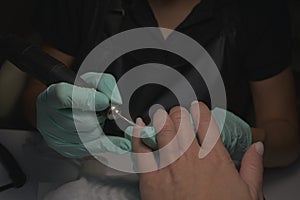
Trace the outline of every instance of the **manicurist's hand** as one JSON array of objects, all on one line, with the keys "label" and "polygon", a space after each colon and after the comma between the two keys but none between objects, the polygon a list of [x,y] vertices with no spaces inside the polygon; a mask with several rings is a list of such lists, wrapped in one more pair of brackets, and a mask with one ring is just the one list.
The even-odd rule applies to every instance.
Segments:
[{"label": "manicurist's hand", "polygon": [[[132,142],[134,152],[137,153],[135,157],[138,170],[145,173],[140,173],[140,186],[141,198],[144,200],[155,200],[159,199],[170,200],[177,200],[187,199],[195,200],[199,199],[214,200],[224,199],[233,200],[251,200],[263,199],[262,183],[263,175],[263,147],[262,143],[257,143],[252,145],[245,154],[242,160],[240,172],[237,170],[221,140],[219,131],[217,126],[211,117],[211,113],[207,107],[201,103],[194,103],[191,108],[191,112],[195,124],[198,124],[197,129],[200,145],[195,137],[190,145],[187,149],[186,146],[190,142],[182,136],[186,135],[188,139],[194,134],[194,130],[190,121],[190,114],[187,110],[177,107],[172,109],[169,114],[160,109],[154,116],[154,126],[158,132],[157,138],[159,149],[166,149],[159,152],[159,156],[155,156],[151,149],[144,144],[140,138],[134,137]],[[133,135],[138,137],[144,125],[141,119],[138,119]],[[163,168],[160,167],[171,161],[175,161]],[[174,138],[177,132],[179,137]],[[182,155],[178,159],[176,155]]]},{"label": "manicurist's hand", "polygon": [[131,142],[125,138],[108,136],[106,138],[103,133],[102,128],[106,119],[106,115],[96,115],[96,111],[103,111],[109,106],[111,102],[115,104],[121,104],[122,102],[120,94],[113,76],[109,74],[87,73],[80,77],[91,85],[95,87],[96,89],[78,87],[67,83],[62,83],[51,85],[42,93],[38,96],[37,103],[37,127],[48,145],[62,155],[71,158],[80,158],[88,156],[92,153],[96,153],[111,152],[121,154],[131,150]]}]

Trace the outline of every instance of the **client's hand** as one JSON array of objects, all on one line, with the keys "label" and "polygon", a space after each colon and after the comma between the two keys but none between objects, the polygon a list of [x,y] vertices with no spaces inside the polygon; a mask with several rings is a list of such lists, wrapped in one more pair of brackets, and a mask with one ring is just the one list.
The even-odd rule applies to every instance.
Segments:
[{"label": "client's hand", "polygon": [[[211,117],[211,113],[207,107],[201,103],[192,104],[191,112],[193,119],[198,126],[197,130],[201,143],[199,145],[195,137],[192,143],[185,152],[181,152],[187,141],[180,133],[189,137],[194,134],[194,130],[190,122],[190,115],[188,111],[179,107],[172,109],[168,115],[165,111],[161,110],[156,113],[154,117],[154,125],[157,130],[160,130],[157,137],[159,149],[166,146],[166,151],[159,151],[159,165],[156,161],[156,158],[151,149],[144,144],[140,138],[133,137],[133,151],[139,154],[136,155],[137,166],[140,171],[146,171],[151,168],[156,168],[156,171],[144,173],[140,173],[140,189],[142,200],[153,200],[162,199],[166,200],[209,199],[217,200],[221,199],[236,200],[251,200],[263,199],[262,183],[263,175],[263,165],[262,161],[263,147],[262,143],[253,144],[247,151],[242,160],[240,172],[237,171],[229,155],[220,138],[220,134],[217,126]],[[133,135],[139,137],[141,130],[140,126],[144,126],[142,120],[138,119]],[[160,165],[174,159],[176,161],[164,168],[160,169]],[[173,156],[179,153],[184,155],[177,159]],[[151,158],[143,156],[146,154],[150,155]],[[174,138],[178,131],[178,138]],[[176,142],[169,145],[172,140]],[[201,112],[196,112],[199,108]]]},{"label": "client's hand", "polygon": [[[212,112],[214,119],[218,127],[221,132],[221,138],[232,159],[236,161],[241,161],[245,153],[248,149],[252,143],[252,134],[250,126],[244,121],[240,118],[234,114],[226,110],[219,108],[214,108]],[[153,150],[157,150],[158,147],[155,128],[147,126],[141,132],[143,142],[149,147]],[[125,130],[125,135],[128,140],[131,140],[132,138],[133,127],[131,126]],[[225,122],[224,120],[225,117]]]},{"label": "client's hand", "polygon": [[102,129],[107,116],[101,115],[95,116],[97,111],[104,111],[109,105],[110,101],[115,104],[121,104],[122,102],[120,94],[113,76],[109,74],[87,73],[81,76],[85,81],[96,88],[96,89],[78,87],[67,83],[61,83],[52,85],[45,91],[38,96],[37,103],[37,127],[38,129],[49,146],[64,156],[74,158],[80,158],[88,156],[92,153],[111,152],[121,154],[131,150],[131,142],[125,138],[109,136],[105,138]]}]

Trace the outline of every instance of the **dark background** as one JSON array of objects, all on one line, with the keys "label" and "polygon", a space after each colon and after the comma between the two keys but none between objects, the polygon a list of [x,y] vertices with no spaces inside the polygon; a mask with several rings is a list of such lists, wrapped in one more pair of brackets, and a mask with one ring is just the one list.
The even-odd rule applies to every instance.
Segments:
[{"label": "dark background", "polygon": [[10,32],[15,33],[26,36],[30,34],[32,28],[31,24],[31,20],[33,12],[33,0],[1,0],[0,3],[0,32]]},{"label": "dark background", "polygon": [[[34,5],[34,0],[0,0],[0,33],[13,33],[17,34],[34,41],[38,41],[38,37],[32,32],[32,25],[31,21],[33,15]],[[296,83],[298,98],[298,106],[300,109],[300,0],[288,0],[289,5],[290,9],[291,22],[292,26],[293,48],[293,61],[292,66],[294,71]],[[15,104],[15,109],[9,115],[5,116],[0,116],[0,128],[28,128],[22,116],[20,102],[20,98]],[[2,95],[0,90],[0,105],[5,97],[5,93]],[[7,87],[9,91],[9,86],[7,86]],[[21,94],[18,96],[21,97]],[[1,79],[0,82],[1,85]]]}]

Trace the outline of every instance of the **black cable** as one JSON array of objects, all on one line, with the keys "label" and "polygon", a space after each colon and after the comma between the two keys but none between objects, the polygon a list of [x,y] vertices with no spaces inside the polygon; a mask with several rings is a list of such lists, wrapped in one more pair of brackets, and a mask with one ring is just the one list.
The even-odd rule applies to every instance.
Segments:
[{"label": "black cable", "polygon": [[0,161],[8,173],[8,174],[12,181],[12,183],[7,185],[3,186],[0,187],[0,191],[3,191],[7,189],[14,188],[19,188],[23,186],[26,182],[26,176],[17,162],[10,152],[1,144],[0,145]]},{"label": "black cable", "polygon": [[[7,55],[6,56],[5,52],[1,47],[0,50],[0,70],[3,64],[6,59]],[[3,38],[3,37],[0,33],[0,42]]]},{"label": "black cable", "polygon": [[0,192],[2,192],[9,189],[14,188],[14,183],[11,183],[0,187]]},{"label": "black cable", "polygon": [[[0,35],[0,56],[8,60],[12,63],[22,71],[27,73],[36,79],[48,86],[55,83],[62,82],[66,82],[74,84],[76,78],[76,74],[61,62],[44,52],[37,46],[34,45],[29,42],[18,37],[14,35]],[[92,87],[78,77],[77,80],[77,85],[85,87]]]}]

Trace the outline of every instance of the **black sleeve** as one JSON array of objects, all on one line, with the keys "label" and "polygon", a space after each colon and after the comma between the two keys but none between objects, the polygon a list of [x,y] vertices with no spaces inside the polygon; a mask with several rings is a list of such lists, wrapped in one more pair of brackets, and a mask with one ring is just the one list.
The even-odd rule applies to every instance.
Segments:
[{"label": "black sleeve", "polygon": [[252,7],[250,6],[247,7],[248,12],[246,12],[247,16],[243,16],[247,23],[246,36],[244,39],[248,41],[244,66],[246,70],[249,81],[257,81],[269,78],[279,73],[291,64],[291,34],[287,2],[283,0],[266,0],[262,1],[254,1],[256,5]]},{"label": "black sleeve", "polygon": [[35,29],[43,38],[44,42],[58,49],[63,52],[76,57],[83,45],[83,42],[85,42],[89,36],[89,34],[97,6],[101,5],[102,1],[98,0],[36,0],[36,7],[34,23]]}]

